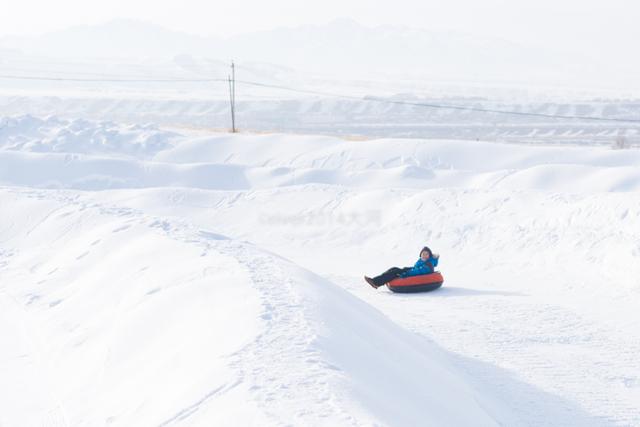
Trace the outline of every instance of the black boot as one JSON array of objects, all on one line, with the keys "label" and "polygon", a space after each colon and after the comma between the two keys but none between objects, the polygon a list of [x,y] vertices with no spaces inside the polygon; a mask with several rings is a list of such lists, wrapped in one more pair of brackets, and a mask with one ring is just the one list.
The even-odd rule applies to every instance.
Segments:
[{"label": "black boot", "polygon": [[377,289],[379,286],[374,283],[373,279],[370,278],[366,276],[364,276],[364,280],[375,289]]}]

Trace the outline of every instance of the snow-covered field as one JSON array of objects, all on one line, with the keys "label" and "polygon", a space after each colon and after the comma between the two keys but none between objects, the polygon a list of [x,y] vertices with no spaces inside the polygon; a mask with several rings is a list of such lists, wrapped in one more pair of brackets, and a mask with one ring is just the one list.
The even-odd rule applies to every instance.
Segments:
[{"label": "snow-covered field", "polygon": [[[640,334],[637,329],[640,294],[640,151],[602,147],[499,144],[480,141],[399,139],[347,140],[330,137],[271,134],[220,134],[57,117],[3,116],[0,136],[0,426],[343,425],[444,425],[573,426],[640,425]],[[425,243],[440,253],[445,285],[434,293],[403,295],[367,286],[361,276],[413,263]]]},{"label": "snow-covered field", "polygon": [[[271,93],[263,99],[257,97],[263,90],[250,91],[242,86],[237,102],[237,121],[239,129],[264,132],[289,133],[371,138],[392,137],[435,139],[456,139],[553,145],[598,145],[611,147],[618,137],[624,137],[628,146],[640,147],[640,123],[614,121],[638,118],[640,111],[640,101],[601,100],[581,101],[572,100],[556,101],[540,100],[520,101],[495,101],[483,98],[457,98],[418,96],[414,95],[380,96],[381,89],[370,88],[371,97],[362,94],[362,99],[333,99],[326,97],[283,97],[282,93]],[[54,116],[72,120],[80,118],[143,125],[150,123],[182,129],[205,129],[222,131],[231,127],[227,92],[213,99],[208,86],[185,88],[181,95],[157,86],[149,88],[149,93],[132,93],[131,89],[103,88],[106,92],[115,92],[115,96],[102,96],[97,88],[75,96],[52,94],[3,93],[0,79],[0,110],[11,115],[33,114],[41,117]],[[394,101],[461,106],[502,111],[528,112],[537,114],[604,117],[613,121],[608,122],[588,120],[563,120],[546,117],[532,117],[392,104]],[[224,88],[219,83],[217,89]]]}]

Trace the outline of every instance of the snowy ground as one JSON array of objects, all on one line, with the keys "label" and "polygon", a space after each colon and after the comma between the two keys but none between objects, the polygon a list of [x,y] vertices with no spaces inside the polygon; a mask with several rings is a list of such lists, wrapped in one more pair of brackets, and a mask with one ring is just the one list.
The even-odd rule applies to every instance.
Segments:
[{"label": "snowy ground", "polygon": [[[563,426],[640,425],[640,336],[636,326],[640,293],[640,152],[599,147],[550,147],[449,140],[388,139],[357,141],[312,136],[186,133],[117,123],[18,116],[3,118],[0,141],[0,332],[4,338],[1,348],[0,425],[538,425]],[[367,286],[361,276],[413,263],[424,243],[441,253],[445,287],[429,294],[400,295]]]},{"label": "snowy ground", "polygon": [[[588,120],[560,120],[551,118],[496,114],[462,110],[440,109],[356,99],[333,99],[325,97],[288,98],[273,93],[261,100],[243,87],[238,97],[236,118],[239,129],[255,131],[373,138],[388,137],[477,140],[529,144],[562,145],[598,145],[610,147],[618,137],[624,137],[627,145],[640,147],[640,124],[631,122],[607,122]],[[212,100],[210,93],[199,88],[186,88],[180,93],[164,93],[160,87],[152,95],[148,93],[137,94],[130,89],[104,88],[105,92],[115,92],[110,96],[103,96],[97,88],[91,93],[72,96],[53,93],[47,96],[21,93],[4,94],[0,85],[0,111],[13,115],[33,114],[43,117],[53,115],[70,119],[111,120],[116,122],[142,125],[153,123],[183,129],[225,130],[231,127],[228,101],[224,93]],[[475,108],[554,115],[590,116],[624,120],[637,118],[640,112],[640,102],[615,100],[567,101],[532,100],[524,102],[516,101],[493,101],[483,98],[453,98],[415,95],[381,96],[379,90],[371,89],[373,96],[384,101],[404,101],[442,105],[469,106]]]}]

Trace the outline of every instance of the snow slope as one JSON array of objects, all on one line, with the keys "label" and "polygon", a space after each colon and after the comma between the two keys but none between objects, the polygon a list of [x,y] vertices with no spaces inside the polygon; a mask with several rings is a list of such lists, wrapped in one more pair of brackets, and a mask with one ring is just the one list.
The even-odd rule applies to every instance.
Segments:
[{"label": "snow slope", "polygon": [[[640,364],[640,336],[635,327],[640,296],[640,198],[640,156],[636,150],[614,151],[606,148],[525,146],[466,141],[377,140],[349,141],[335,138],[276,135],[178,134],[151,127],[133,128],[113,123],[12,116],[0,135],[0,329],[4,337],[0,369],[12,382],[2,382],[0,396],[11,408],[0,415],[0,425],[113,425],[209,425],[233,422],[245,425],[640,425]],[[368,287],[361,278],[395,265],[411,264],[425,243],[441,253],[445,285],[440,291],[421,295],[398,295]]]},{"label": "snow slope", "polygon": [[[485,408],[500,404],[480,394],[449,366],[446,352],[393,324],[377,311],[326,280],[265,251],[180,222],[159,219],[131,209],[85,202],[75,193],[6,189],[2,190],[2,302],[3,366],[2,400],[7,403],[1,417],[2,425],[214,425],[224,424],[261,425],[288,422],[321,425],[349,425],[376,421],[386,423],[471,424],[480,419],[485,426],[497,423]],[[405,392],[416,397],[404,400]],[[384,349],[395,349],[392,356]]]}]

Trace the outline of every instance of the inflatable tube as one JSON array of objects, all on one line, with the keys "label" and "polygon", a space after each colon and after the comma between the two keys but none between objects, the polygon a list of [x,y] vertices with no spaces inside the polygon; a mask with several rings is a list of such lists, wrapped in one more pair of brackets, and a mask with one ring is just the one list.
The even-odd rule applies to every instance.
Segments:
[{"label": "inflatable tube", "polygon": [[436,272],[424,275],[412,276],[402,278],[396,278],[385,285],[393,292],[405,293],[416,292],[425,292],[434,290],[440,287],[443,283],[444,279],[440,272]]}]

